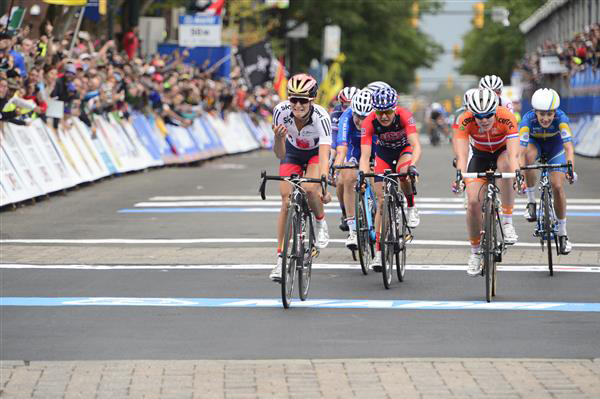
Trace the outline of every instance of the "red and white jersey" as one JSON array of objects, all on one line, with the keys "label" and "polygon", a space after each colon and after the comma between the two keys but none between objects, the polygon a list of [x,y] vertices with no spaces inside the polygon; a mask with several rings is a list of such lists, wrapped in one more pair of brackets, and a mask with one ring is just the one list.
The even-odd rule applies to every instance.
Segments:
[{"label": "red and white jersey", "polygon": [[289,101],[283,101],[274,108],[273,121],[273,126],[284,125],[287,129],[287,140],[295,147],[302,150],[308,150],[313,149],[321,145],[332,145],[332,137],[331,133],[332,129],[330,116],[321,105],[313,104],[308,123],[299,131],[295,123],[292,111],[292,106]]},{"label": "red and white jersey", "polygon": [[514,114],[514,110],[512,102],[509,98],[503,95],[499,95],[499,105],[504,107],[508,109],[510,112]]}]

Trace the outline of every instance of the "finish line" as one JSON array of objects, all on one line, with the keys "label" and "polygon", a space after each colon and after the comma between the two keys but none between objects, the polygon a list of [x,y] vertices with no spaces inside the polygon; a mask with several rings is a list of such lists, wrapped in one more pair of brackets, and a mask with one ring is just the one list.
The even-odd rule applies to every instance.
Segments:
[{"label": "finish line", "polygon": [[[482,301],[430,301],[408,300],[348,300],[326,299],[315,299],[304,301],[297,301],[292,303],[292,307],[298,308],[329,309],[376,309],[399,310],[492,310],[566,312],[600,312],[600,303],[539,302],[493,302],[489,303]],[[282,308],[280,299],[224,298],[149,298],[127,297],[2,297],[0,301],[0,306],[29,307],[125,307],[189,307],[212,308]]]}]

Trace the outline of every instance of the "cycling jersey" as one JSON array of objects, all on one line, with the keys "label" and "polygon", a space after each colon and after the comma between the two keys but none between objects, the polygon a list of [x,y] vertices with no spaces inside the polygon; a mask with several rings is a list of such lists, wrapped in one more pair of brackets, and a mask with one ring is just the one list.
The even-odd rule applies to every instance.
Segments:
[{"label": "cycling jersey", "polygon": [[572,134],[569,125],[569,118],[562,110],[557,109],[553,120],[551,124],[548,128],[543,128],[540,124],[534,110],[531,110],[524,115],[520,126],[519,133],[521,134],[521,138],[520,142],[522,146],[526,147],[531,139],[532,138],[538,141],[552,141],[557,140],[560,136],[561,143],[572,141]]},{"label": "cycling jersey", "polygon": [[[572,141],[572,136],[569,125],[569,118],[562,110],[557,109],[553,120],[551,124],[548,128],[543,128],[540,124],[533,110],[526,113],[520,125],[520,130],[521,138],[520,143],[522,147],[526,147],[530,144],[535,144],[538,159],[543,154],[546,158],[548,163],[558,163],[562,164],[566,163],[566,154],[564,148],[564,143]],[[554,171],[559,171],[566,172],[566,168],[561,168]]]},{"label": "cycling jersey", "polygon": [[381,147],[385,148],[401,150],[408,145],[408,136],[417,133],[414,118],[411,112],[399,106],[396,106],[394,119],[391,124],[387,126],[383,126],[376,118],[375,111],[371,112],[363,122],[361,128],[361,145],[367,145],[372,146],[373,138],[375,135],[376,139],[377,149]]},{"label": "cycling jersey", "polygon": [[337,144],[341,146],[346,146],[348,148],[345,161],[358,163],[360,159],[361,149],[360,147],[361,143],[361,131],[356,126],[353,119],[352,109],[348,108],[343,113],[339,119]]},{"label": "cycling jersey", "polygon": [[460,116],[467,110],[465,106],[462,106],[455,111],[452,116],[452,129],[454,130],[458,129],[459,126],[458,123]]},{"label": "cycling jersey", "polygon": [[467,111],[460,116],[458,124],[459,126],[455,137],[465,139],[470,139],[472,146],[480,151],[495,152],[506,145],[506,139],[518,138],[517,124],[514,115],[505,107],[499,106],[497,109],[494,124],[488,131],[482,132],[471,111]]},{"label": "cycling jersey", "polygon": [[338,128],[339,120],[342,115],[348,107],[345,107],[341,104],[337,104],[333,109],[331,113],[332,133],[332,146],[331,144],[332,150],[336,148],[338,144]]},{"label": "cycling jersey", "polygon": [[331,145],[332,141],[331,132],[332,128],[331,124],[331,120],[324,108],[317,104],[313,104],[310,114],[308,123],[298,132],[292,111],[292,107],[289,101],[283,101],[275,107],[273,115],[273,125],[275,126],[283,124],[287,129],[286,140],[294,147],[301,150],[308,150],[316,148],[320,145]]}]

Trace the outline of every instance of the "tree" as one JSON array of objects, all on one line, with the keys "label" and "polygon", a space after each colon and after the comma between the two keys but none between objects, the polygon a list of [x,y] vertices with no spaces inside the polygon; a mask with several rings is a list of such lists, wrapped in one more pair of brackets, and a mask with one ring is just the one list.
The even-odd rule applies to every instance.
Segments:
[{"label": "tree", "polygon": [[488,12],[486,16],[483,29],[474,28],[465,35],[463,49],[461,53],[463,63],[460,69],[460,73],[481,76],[492,74],[500,76],[505,82],[509,82],[514,66],[523,56],[525,39],[519,28],[519,24],[528,17],[538,8],[546,2],[545,0],[488,0],[485,4],[486,11],[495,6],[504,6],[511,12],[509,17],[510,27],[505,27],[499,23],[492,22]]},{"label": "tree", "polygon": [[[291,2],[289,10],[270,10],[270,16],[280,13],[278,17],[280,23],[268,33],[275,42],[273,47],[277,50],[283,47],[277,41],[284,37],[287,19],[292,19],[300,23],[307,22],[309,26],[309,38],[299,40],[297,70],[292,72],[307,71],[311,58],[321,59],[323,30],[326,25],[333,24],[339,25],[342,31],[341,50],[346,56],[346,61],[341,68],[345,84],[362,87],[372,81],[379,80],[385,81],[401,91],[406,91],[415,78],[415,70],[420,67],[431,66],[442,49],[427,35],[411,26],[411,0],[296,0]],[[439,2],[422,2],[420,8],[422,12],[432,12],[439,8]]]}]

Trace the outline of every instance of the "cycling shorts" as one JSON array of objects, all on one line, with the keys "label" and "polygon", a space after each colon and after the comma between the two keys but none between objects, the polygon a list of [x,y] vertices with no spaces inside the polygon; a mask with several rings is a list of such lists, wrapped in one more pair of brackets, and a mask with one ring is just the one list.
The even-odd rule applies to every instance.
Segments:
[{"label": "cycling shorts", "polygon": [[[538,139],[534,137],[529,137],[529,144],[534,144],[537,151],[536,159],[539,160],[543,154],[549,164],[564,164],[567,162],[563,142],[559,134],[547,139]],[[558,171],[566,173],[567,168],[559,168],[551,170],[554,171]]]},{"label": "cycling shorts", "polygon": [[[398,159],[407,154],[412,154],[412,148],[409,144],[405,146],[397,149],[393,149],[380,146],[376,146],[375,157],[375,163],[374,172],[377,174],[382,174],[389,169],[398,172],[402,167],[407,166],[404,164],[398,165]],[[375,182],[383,181],[383,177],[375,176]],[[410,161],[408,161],[408,165],[410,165]]]},{"label": "cycling shorts", "polygon": [[[471,154],[468,165],[467,172],[470,173],[476,173],[485,172],[489,170],[496,170],[498,157],[506,150],[506,146],[504,146],[494,152],[482,151],[472,146],[471,147]],[[464,183],[469,183],[475,181],[479,181],[483,182],[487,179],[481,178],[476,179],[466,178]]]},{"label": "cycling shorts", "polygon": [[315,149],[305,150],[299,149],[293,146],[290,142],[286,140],[285,145],[286,150],[284,159],[280,161],[279,176],[290,176],[294,174],[302,176],[307,165],[312,164],[319,164],[319,147],[313,148]]}]

